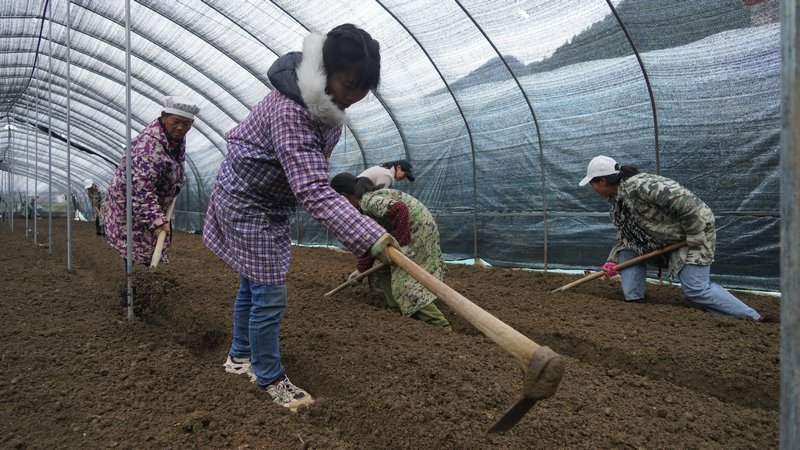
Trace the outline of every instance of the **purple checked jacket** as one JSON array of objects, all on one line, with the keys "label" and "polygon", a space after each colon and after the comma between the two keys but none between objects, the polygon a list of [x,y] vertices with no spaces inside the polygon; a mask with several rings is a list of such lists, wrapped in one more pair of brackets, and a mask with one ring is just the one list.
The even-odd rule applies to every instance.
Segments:
[{"label": "purple checked jacket", "polygon": [[243,121],[227,133],[228,153],[220,166],[210,199],[203,231],[203,242],[217,255],[241,275],[254,282],[271,285],[285,284],[289,264],[291,239],[290,218],[297,204],[305,208],[312,217],[320,222],[357,256],[364,255],[385,230],[373,220],[363,215],[330,187],[328,159],[341,134],[344,115],[324,91],[325,83],[321,52],[324,36],[313,34],[305,39],[303,54],[291,53],[278,59],[269,71],[269,77],[275,88],[255,106]]}]

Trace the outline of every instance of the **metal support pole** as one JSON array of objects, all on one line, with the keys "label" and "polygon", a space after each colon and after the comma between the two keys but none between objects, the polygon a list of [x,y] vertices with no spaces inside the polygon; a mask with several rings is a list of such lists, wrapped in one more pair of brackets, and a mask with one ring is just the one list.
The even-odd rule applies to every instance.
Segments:
[{"label": "metal support pole", "polygon": [[2,181],[2,187],[5,191],[4,199],[6,200],[4,210],[4,220],[10,225],[10,210],[9,206],[11,205],[12,198],[8,189],[8,161],[4,161],[5,163],[4,169],[5,169],[2,173],[3,176]]},{"label": "metal support pole", "polygon": [[25,142],[26,166],[26,175],[25,179],[26,183],[25,196],[25,204],[23,210],[25,214],[25,238],[27,239],[29,236],[29,219],[30,213],[29,209],[30,205],[29,180],[28,172],[27,171],[29,167],[30,163],[30,135],[26,131]]},{"label": "metal support pole", "polygon": [[8,218],[8,211],[6,199],[9,196],[3,190],[5,186],[5,171],[1,169],[3,169],[5,165],[3,164],[0,168],[0,198],[2,198],[2,202],[3,206],[2,214],[3,222],[7,222]]},{"label": "metal support pole", "polygon": [[53,197],[52,188],[52,81],[53,77],[52,56],[52,2],[48,2],[48,94],[48,239],[47,243],[48,253],[52,253],[53,243],[52,218]]},{"label": "metal support pole", "polygon": [[[39,204],[38,195],[38,188],[39,174],[38,170],[39,152],[38,142],[39,130],[39,81],[35,77],[36,83],[35,112],[35,151],[34,196],[35,201],[33,215],[33,234],[34,244],[38,245],[38,218],[37,209]],[[36,74],[38,77],[38,70],[36,70]]]},{"label": "metal support pole", "polygon": [[72,207],[71,158],[71,138],[70,134],[71,112],[70,90],[71,82],[70,66],[71,34],[71,25],[70,10],[71,0],[67,0],[66,21],[66,107],[67,111],[66,124],[66,146],[67,150],[66,157],[66,166],[67,186],[66,190],[67,200],[67,205],[66,209],[67,213],[66,230],[67,238],[66,242],[67,250],[67,270],[71,272],[71,225],[73,212]]},{"label": "metal support pole", "polygon": [[800,59],[797,54],[800,43],[800,4],[795,0],[781,0],[782,38],[783,126],[781,140],[781,338],[780,350],[781,376],[780,413],[781,418],[780,433],[780,446],[782,450],[797,449],[800,444],[800,298],[800,214],[800,163]]},{"label": "metal support pole", "polygon": [[11,225],[11,231],[13,234],[14,228],[16,205],[14,205],[15,199],[13,189],[13,157],[11,143],[11,125],[10,116],[7,116],[8,133],[8,137],[7,158],[8,162],[7,166],[8,170],[8,178],[9,204],[12,205],[10,213]]},{"label": "metal support pole", "polygon": [[5,163],[0,168],[0,192],[2,192],[1,196],[3,200],[3,208],[2,212],[3,222],[7,222],[8,218],[8,211],[6,199],[8,196],[6,192],[4,192],[5,184],[5,170],[1,170],[5,167]]},{"label": "metal support pole", "polygon": [[131,126],[131,61],[130,57],[131,51],[130,39],[131,31],[131,18],[130,14],[131,8],[130,0],[125,0],[125,49],[126,71],[126,188],[126,213],[127,227],[126,231],[127,247],[126,269],[127,289],[127,316],[129,321],[134,319],[133,302],[133,265],[132,208],[132,193],[131,142],[132,137]]}]

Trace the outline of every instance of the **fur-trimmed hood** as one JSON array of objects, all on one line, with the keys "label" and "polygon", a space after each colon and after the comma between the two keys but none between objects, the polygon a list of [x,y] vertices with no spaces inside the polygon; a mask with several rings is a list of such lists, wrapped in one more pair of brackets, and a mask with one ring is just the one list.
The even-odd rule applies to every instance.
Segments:
[{"label": "fur-trimmed hood", "polygon": [[324,34],[312,33],[304,39],[302,53],[292,52],[282,56],[271,66],[268,72],[269,79],[275,88],[294,101],[305,106],[313,118],[329,126],[339,126],[344,124],[346,120],[345,112],[337,107],[333,99],[326,91],[327,78],[323,63],[322,49],[325,39]]}]

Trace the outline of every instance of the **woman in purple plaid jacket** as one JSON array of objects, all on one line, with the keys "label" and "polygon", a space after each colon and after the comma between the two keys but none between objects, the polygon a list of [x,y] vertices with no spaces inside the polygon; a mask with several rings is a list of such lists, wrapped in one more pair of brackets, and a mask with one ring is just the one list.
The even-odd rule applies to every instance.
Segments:
[{"label": "woman in purple plaid jacket", "polygon": [[396,241],[375,221],[363,215],[330,187],[328,160],[340,137],[346,118],[345,109],[363,98],[378,86],[380,74],[379,44],[365,31],[349,24],[338,26],[325,35],[314,33],[304,39],[303,50],[281,56],[267,72],[274,89],[256,105],[242,122],[226,134],[228,153],[220,167],[210,199],[203,231],[204,243],[239,274],[239,286],[233,310],[233,340],[224,368],[231,373],[246,374],[278,404],[293,411],[314,401],[309,394],[290,382],[281,363],[279,344],[279,328],[287,302],[285,282],[290,258],[290,218],[298,203],[329,230],[357,257],[368,253],[388,263],[386,250],[389,245],[400,248]]}]

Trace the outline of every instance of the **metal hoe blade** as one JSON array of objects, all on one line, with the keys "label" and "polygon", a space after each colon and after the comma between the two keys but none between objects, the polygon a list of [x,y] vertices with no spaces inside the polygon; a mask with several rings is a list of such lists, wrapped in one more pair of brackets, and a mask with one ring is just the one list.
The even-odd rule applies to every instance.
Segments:
[{"label": "metal hoe blade", "polygon": [[565,368],[563,358],[546,346],[542,346],[530,355],[526,365],[523,369],[524,375],[522,397],[504,413],[502,417],[487,431],[490,433],[507,431],[517,424],[526,413],[540,400],[548,398],[554,395],[563,376]]},{"label": "metal hoe blade", "polygon": [[520,399],[506,411],[503,415],[488,431],[488,433],[494,433],[507,431],[516,425],[523,416],[536,404],[537,400],[524,397]]},{"label": "metal hoe blade", "polygon": [[564,362],[562,357],[547,347],[537,344],[493,315],[482,309],[417,265],[399,250],[389,246],[386,252],[393,263],[404,270],[449,307],[492,340],[516,359],[524,375],[523,382],[522,397],[497,423],[490,432],[506,430],[514,426],[537,401],[551,397],[555,393],[564,373]]}]

